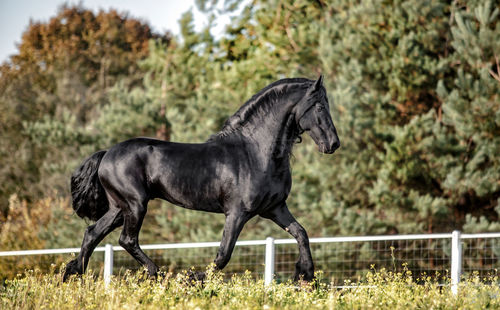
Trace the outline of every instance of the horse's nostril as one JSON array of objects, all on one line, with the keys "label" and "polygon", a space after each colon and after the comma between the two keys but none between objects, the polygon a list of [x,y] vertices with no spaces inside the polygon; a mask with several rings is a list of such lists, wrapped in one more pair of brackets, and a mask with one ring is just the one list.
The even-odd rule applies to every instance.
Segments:
[{"label": "horse's nostril", "polygon": [[338,149],[340,146],[340,141],[336,140],[338,141],[336,141],[332,144],[331,149],[334,150]]}]

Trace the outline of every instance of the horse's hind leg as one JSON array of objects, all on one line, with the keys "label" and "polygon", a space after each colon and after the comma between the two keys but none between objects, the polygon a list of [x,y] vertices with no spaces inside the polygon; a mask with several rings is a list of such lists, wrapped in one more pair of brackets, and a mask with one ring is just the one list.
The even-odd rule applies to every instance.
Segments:
[{"label": "horse's hind leg", "polygon": [[243,228],[244,224],[252,217],[246,213],[240,212],[232,212],[227,215],[224,227],[223,234],[220,246],[216,257],[214,261],[216,270],[221,270],[227,265],[230,259],[238,237]]},{"label": "horse's hind leg", "polygon": [[156,277],[159,267],[140,249],[138,237],[147,209],[147,200],[145,200],[140,202],[133,200],[128,202],[127,207],[123,208],[124,218],[124,226],[119,239],[119,244],[141,264],[147,268],[149,276]]},{"label": "horse's hind leg", "polygon": [[77,258],[68,263],[63,277],[63,281],[66,281],[71,274],[83,274],[87,268],[90,257],[97,246],[104,238],[107,235],[115,229],[123,224],[123,218],[121,210],[111,204],[110,205],[110,210],[94,224],[87,227],[82,243],[81,250]]},{"label": "horse's hind leg", "polygon": [[[228,263],[232,255],[237,239],[245,224],[253,215],[243,212],[233,211],[226,215],[226,218],[221,242],[216,257],[214,261],[215,266],[215,270],[222,270]],[[205,277],[205,272],[195,272],[189,274],[191,281],[204,281]]]}]

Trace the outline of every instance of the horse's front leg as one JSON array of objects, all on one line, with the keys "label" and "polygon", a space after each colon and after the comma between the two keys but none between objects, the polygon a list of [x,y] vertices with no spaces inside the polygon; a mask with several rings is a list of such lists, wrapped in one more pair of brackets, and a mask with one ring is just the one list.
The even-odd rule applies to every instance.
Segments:
[{"label": "horse's front leg", "polygon": [[274,209],[260,215],[260,216],[270,219],[290,234],[297,240],[299,251],[299,258],[296,264],[296,269],[294,277],[294,281],[304,280],[308,282],[314,280],[314,266],[310,249],[308,236],[305,230],[296,220],[290,212],[285,204],[284,204]]}]

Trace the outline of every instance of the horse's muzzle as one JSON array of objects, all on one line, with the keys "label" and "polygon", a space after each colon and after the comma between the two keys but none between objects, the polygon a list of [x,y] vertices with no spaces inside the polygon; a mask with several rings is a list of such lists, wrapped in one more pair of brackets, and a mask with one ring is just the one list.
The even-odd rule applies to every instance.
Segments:
[{"label": "horse's muzzle", "polygon": [[319,147],[319,151],[322,153],[329,154],[333,154],[340,146],[340,141],[338,140],[330,144],[328,147],[326,144],[321,143]]}]

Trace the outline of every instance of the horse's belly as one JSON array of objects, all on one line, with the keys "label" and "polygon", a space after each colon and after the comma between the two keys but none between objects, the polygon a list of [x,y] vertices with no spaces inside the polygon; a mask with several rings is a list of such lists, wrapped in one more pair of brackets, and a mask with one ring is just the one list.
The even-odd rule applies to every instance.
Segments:
[{"label": "horse's belly", "polygon": [[208,212],[215,213],[224,213],[222,207],[219,203],[213,202],[212,203],[204,201],[200,201],[200,202],[192,204],[188,204],[184,205],[180,204],[178,205],[186,209],[195,210]]},{"label": "horse's belly", "polygon": [[206,185],[204,186],[196,186],[196,184],[183,184],[183,182],[172,182],[164,181],[157,185],[155,191],[155,197],[158,198],[163,199],[173,204],[187,209],[218,213],[224,213],[218,196],[215,190]]}]

